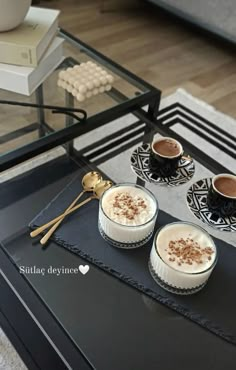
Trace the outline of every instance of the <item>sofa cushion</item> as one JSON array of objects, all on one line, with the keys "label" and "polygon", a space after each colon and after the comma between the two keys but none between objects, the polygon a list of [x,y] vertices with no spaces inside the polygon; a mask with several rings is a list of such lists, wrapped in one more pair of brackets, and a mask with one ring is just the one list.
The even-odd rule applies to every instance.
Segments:
[{"label": "sofa cushion", "polygon": [[166,9],[173,12],[178,15],[183,17],[190,21],[198,24],[203,27],[228,39],[236,43],[236,0],[167,0],[150,0],[151,2],[161,6]]}]

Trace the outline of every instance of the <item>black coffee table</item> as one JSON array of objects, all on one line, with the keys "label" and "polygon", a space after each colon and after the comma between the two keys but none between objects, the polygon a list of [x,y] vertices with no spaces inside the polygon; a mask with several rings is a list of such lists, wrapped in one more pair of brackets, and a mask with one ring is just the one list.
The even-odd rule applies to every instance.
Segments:
[{"label": "black coffee table", "polygon": [[184,370],[211,369],[220,370],[224,367],[230,370],[235,368],[236,356],[235,347],[144,295],[90,264],[90,271],[86,276],[70,275],[42,275],[35,273],[23,275],[18,272],[21,266],[52,267],[76,267],[87,262],[51,242],[44,251],[37,242],[29,237],[28,223],[75,175],[79,168],[86,170],[94,167],[82,158],[74,159],[62,154],[62,156],[17,177],[1,185],[1,207],[0,220],[2,245],[0,249],[0,323],[3,328],[29,368],[46,370],[59,369],[139,370],[160,368],[164,370],[180,369]]},{"label": "black coffee table", "polygon": [[[160,93],[157,89],[151,88],[150,100],[143,100],[136,105],[134,97],[127,102],[128,110],[123,96],[115,91],[116,98],[120,97],[122,104],[117,108],[100,112],[101,121],[91,116],[91,126],[81,127],[74,129],[75,125],[53,133],[29,144],[28,148],[21,148],[2,157],[2,169],[72,139],[81,134],[105,124],[102,138],[94,137],[95,142],[77,150],[70,146],[66,153],[60,153],[59,157],[53,159],[47,158],[47,162],[23,173],[23,166],[18,170],[20,174],[1,184],[0,211],[0,324],[30,369],[56,370],[65,369],[85,370],[89,369],[106,370],[168,370],[179,369],[184,370],[235,369],[236,357],[235,347],[174,312],[94,266],[90,264],[90,272],[85,276],[72,274],[68,275],[38,274],[36,268],[61,267],[76,267],[87,262],[58,246],[52,241],[44,251],[37,241],[30,239],[27,225],[76,174],[81,168],[85,171],[97,168],[113,179],[114,173],[119,181],[125,181],[124,167],[130,172],[129,157],[123,152],[140,141],[150,142],[155,131],[167,136],[179,137],[170,128],[155,119],[158,112]],[[185,140],[181,140],[188,153],[213,172],[225,171],[216,161],[212,160]],[[106,130],[113,118],[122,116],[131,110],[140,120],[121,128],[117,125],[117,134],[109,134]],[[20,274],[20,267],[33,267],[34,273]],[[178,202],[179,210],[187,215],[188,211],[185,202]],[[141,110],[141,106],[149,103],[149,111]],[[167,188],[163,198],[167,202],[169,195]],[[42,130],[48,127],[41,122]],[[33,146],[35,150],[27,151]],[[133,174],[133,182],[137,180]],[[171,209],[165,210],[172,214]]]}]

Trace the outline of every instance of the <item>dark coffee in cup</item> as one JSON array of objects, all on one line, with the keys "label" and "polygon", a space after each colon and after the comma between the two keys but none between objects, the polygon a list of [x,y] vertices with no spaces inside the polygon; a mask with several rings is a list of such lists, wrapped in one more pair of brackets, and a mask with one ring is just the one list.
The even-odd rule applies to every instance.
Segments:
[{"label": "dark coffee in cup", "polygon": [[207,203],[210,210],[215,213],[221,216],[229,216],[236,215],[236,176],[228,174],[221,174],[213,177],[211,185],[208,194],[207,199]]},{"label": "dark coffee in cup", "polygon": [[183,151],[182,145],[176,140],[168,137],[164,137],[153,142],[151,146],[150,161],[150,166],[151,170],[155,172],[161,176],[169,176],[174,175],[178,167],[179,161],[182,157]]},{"label": "dark coffee in cup", "polygon": [[226,196],[231,197],[236,197],[236,176],[235,179],[229,177],[223,176],[218,178],[217,178],[214,183],[214,185],[217,191]]},{"label": "dark coffee in cup", "polygon": [[164,139],[164,140],[157,141],[153,146],[154,151],[161,155],[169,157],[172,157],[178,155],[180,152],[180,148],[178,144],[173,140],[168,139]]}]

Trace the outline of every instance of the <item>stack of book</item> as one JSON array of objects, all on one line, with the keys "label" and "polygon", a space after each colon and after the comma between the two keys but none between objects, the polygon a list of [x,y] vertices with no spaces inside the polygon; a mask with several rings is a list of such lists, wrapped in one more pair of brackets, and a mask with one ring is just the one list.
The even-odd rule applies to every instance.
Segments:
[{"label": "stack of book", "polygon": [[59,11],[55,10],[31,7],[22,25],[11,31],[0,33],[0,88],[22,94],[27,95],[31,95],[35,90],[60,64],[63,60],[63,39],[57,37]]}]

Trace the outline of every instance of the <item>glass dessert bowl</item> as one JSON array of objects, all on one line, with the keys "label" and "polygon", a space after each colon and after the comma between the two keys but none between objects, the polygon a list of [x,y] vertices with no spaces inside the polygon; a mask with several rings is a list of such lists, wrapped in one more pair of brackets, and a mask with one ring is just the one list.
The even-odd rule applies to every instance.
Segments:
[{"label": "glass dessert bowl", "polygon": [[129,183],[123,183],[112,187],[104,193],[100,200],[99,207],[99,218],[98,225],[101,236],[113,246],[128,249],[140,247],[145,244],[152,236],[159,208],[157,200],[151,192],[143,187]]},{"label": "glass dessert bowl", "polygon": [[163,288],[173,293],[185,295],[196,293],[204,287],[216,264],[217,260],[217,248],[211,236],[202,228],[192,223],[184,222],[174,222],[163,227],[158,230],[154,238],[153,244],[150,256],[149,265],[150,272],[155,281]]}]

